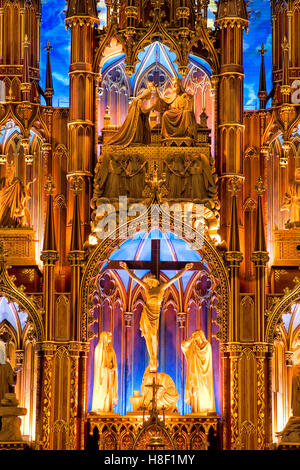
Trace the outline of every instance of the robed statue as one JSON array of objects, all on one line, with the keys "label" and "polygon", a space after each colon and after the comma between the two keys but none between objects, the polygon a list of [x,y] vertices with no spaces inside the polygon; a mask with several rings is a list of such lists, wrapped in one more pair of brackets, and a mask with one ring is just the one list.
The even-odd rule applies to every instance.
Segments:
[{"label": "robed statue", "polygon": [[0,404],[6,393],[12,393],[14,387],[16,383],[16,379],[17,375],[8,361],[6,361],[6,349],[4,341],[0,341]]},{"label": "robed statue", "polygon": [[94,383],[93,392],[92,411],[101,412],[113,412],[113,405],[117,405],[118,395],[118,373],[116,355],[112,343],[112,332],[104,331],[100,334],[98,343],[95,349],[94,366]]},{"label": "robed statue", "polygon": [[163,139],[182,137],[189,137],[196,141],[197,137],[197,125],[194,112],[194,97],[185,91],[182,80],[178,78],[174,78],[172,81],[172,88],[169,96],[166,95],[162,97],[157,89],[157,97],[153,109],[162,113],[161,120],[161,131]]},{"label": "robed statue", "polygon": [[214,412],[215,410],[214,392],[213,381],[212,354],[211,346],[202,330],[195,330],[190,337],[182,343],[181,347],[187,361],[187,370],[185,394],[185,402],[192,406],[192,413],[201,413]]},{"label": "robed statue", "polygon": [[145,370],[141,387],[142,402],[142,406],[148,409],[150,408],[153,396],[153,391],[151,387],[154,377],[155,384],[158,385],[156,397],[156,401],[157,409],[159,410],[163,409],[167,412],[172,412],[177,411],[177,403],[179,395],[174,382],[171,377],[167,374],[162,372],[151,372],[149,366]]},{"label": "robed statue", "polygon": [[297,168],[295,172],[295,181],[290,184],[288,192],[285,195],[281,209],[283,211],[289,211],[290,215],[289,219],[286,225],[286,228],[300,227],[300,168]]},{"label": "robed statue", "polygon": [[6,176],[0,179],[0,227],[12,227],[14,228],[26,226],[30,226],[30,214],[27,205],[27,200],[31,197],[30,188],[31,181],[25,187],[20,179],[15,176],[15,164],[13,162],[6,164]]},{"label": "robed statue", "polygon": [[126,262],[120,262],[120,266],[124,268],[130,277],[143,287],[146,301],[140,319],[140,328],[142,335],[145,339],[149,357],[149,370],[155,373],[158,369],[158,350],[159,340],[158,335],[160,311],[164,294],[167,289],[184,274],[187,270],[192,269],[193,264],[191,263],[186,264],[185,268],[174,277],[166,282],[160,282],[154,274],[149,274],[142,280],[140,279],[128,269]]},{"label": "robed statue", "polygon": [[191,156],[190,162],[187,164],[186,171],[187,176],[186,181],[184,192],[184,196],[192,200],[198,200],[202,202],[215,198],[217,195],[217,187],[216,183],[208,157],[203,153],[199,155],[196,154]]},{"label": "robed statue", "polygon": [[125,148],[132,144],[147,145],[151,143],[151,133],[149,119],[149,115],[153,105],[147,106],[146,107],[145,102],[151,99],[154,88],[151,83],[148,83],[147,88],[141,91],[141,92],[138,96],[134,98],[128,109],[128,113],[121,127],[107,143],[107,145],[116,145]]}]

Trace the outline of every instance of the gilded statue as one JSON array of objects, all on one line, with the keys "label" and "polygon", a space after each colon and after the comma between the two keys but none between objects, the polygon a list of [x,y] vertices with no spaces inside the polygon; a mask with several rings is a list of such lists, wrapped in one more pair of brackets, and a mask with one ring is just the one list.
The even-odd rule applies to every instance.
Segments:
[{"label": "gilded statue", "polygon": [[168,191],[168,199],[176,199],[182,197],[183,189],[183,184],[185,173],[183,156],[179,155],[173,154],[175,155],[169,155],[164,162],[166,170],[166,184]]},{"label": "gilded statue", "polygon": [[298,417],[300,417],[300,364],[296,364],[293,369],[292,386],[292,397],[291,404],[292,412],[293,416]]},{"label": "gilded statue", "polygon": [[95,349],[94,368],[94,383],[93,392],[92,411],[99,412],[113,412],[113,405],[117,405],[118,395],[118,373],[116,355],[112,343],[112,332],[104,331],[100,334],[98,343]]},{"label": "gilded statue", "polygon": [[195,330],[190,337],[182,343],[181,348],[186,358],[187,364],[187,370],[185,394],[185,402],[192,406],[192,413],[201,413],[214,412],[215,410],[214,392],[213,381],[212,354],[211,346],[202,330]]},{"label": "gilded statue", "polygon": [[295,182],[291,183],[289,188],[289,192],[285,194],[285,195],[281,209],[283,211],[289,211],[290,217],[286,225],[286,228],[300,227],[300,168],[295,169]]},{"label": "gilded statue", "polygon": [[193,200],[198,200],[202,202],[212,199],[217,196],[217,188],[215,179],[214,179],[209,159],[204,153],[199,155],[195,154],[191,156],[191,157],[189,162],[186,167],[186,182],[184,192],[184,197]]},{"label": "gilded statue", "polygon": [[6,164],[6,176],[0,179],[0,227],[11,227],[15,228],[19,227],[30,226],[30,214],[27,205],[27,201],[31,196],[30,188],[31,182],[24,186],[20,179],[15,176],[15,164],[13,162]]},{"label": "gilded statue", "polygon": [[145,339],[149,357],[149,370],[155,373],[158,369],[158,347],[159,341],[158,334],[160,311],[163,298],[165,291],[187,271],[193,267],[192,263],[186,264],[185,268],[174,277],[166,282],[161,282],[156,278],[154,274],[149,274],[142,280],[140,279],[128,269],[126,262],[120,262],[120,266],[124,268],[130,277],[143,287],[145,294],[145,305],[142,312],[140,320],[140,328],[142,335]]},{"label": "gilded statue", "polygon": [[96,181],[97,188],[100,194],[105,194],[105,197],[110,198],[116,198],[120,195],[127,195],[127,185],[126,181],[127,171],[127,159],[125,155],[121,152],[116,151],[114,154],[104,155],[102,163],[101,170],[97,176]]},{"label": "gilded statue", "polygon": [[155,383],[159,385],[156,396],[157,402],[157,409],[159,410],[163,408],[166,412],[173,412],[177,410],[177,403],[179,395],[173,380],[170,376],[164,373],[160,372],[151,372],[149,365],[145,371],[141,387],[142,402],[142,406],[149,409],[153,395],[152,387],[148,387],[153,383],[153,378],[155,379]]},{"label": "gilded statue", "polygon": [[197,139],[197,125],[193,107],[193,96],[187,93],[184,88],[182,80],[178,78],[174,78],[172,81],[172,87],[170,96],[161,97],[157,89],[157,98],[153,109],[160,111],[167,108],[163,113],[161,119],[161,131],[163,139],[183,137],[189,137],[195,140]]},{"label": "gilded statue", "polygon": [[6,359],[6,349],[4,341],[0,341],[0,404],[6,393],[12,393],[14,387],[16,383],[16,377],[17,377],[16,373],[13,369],[10,364]]},{"label": "gilded statue", "polygon": [[150,110],[154,107],[151,105],[147,106],[143,103],[151,99],[154,88],[152,84],[148,82],[147,88],[141,91],[141,92],[138,96],[134,98],[128,109],[128,113],[124,122],[120,128],[107,143],[109,145],[116,145],[125,148],[132,144],[147,145],[151,143],[151,133],[149,119]]},{"label": "gilded statue", "polygon": [[128,193],[129,197],[134,198],[142,198],[142,193],[145,185],[146,159],[141,155],[131,155],[129,159],[129,163],[127,169],[128,185]]}]

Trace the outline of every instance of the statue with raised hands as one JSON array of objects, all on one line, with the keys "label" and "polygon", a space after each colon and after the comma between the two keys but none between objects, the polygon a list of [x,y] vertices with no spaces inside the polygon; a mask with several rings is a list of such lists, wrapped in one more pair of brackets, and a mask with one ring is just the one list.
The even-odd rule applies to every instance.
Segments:
[{"label": "statue with raised hands", "polygon": [[140,320],[140,328],[142,335],[145,339],[149,357],[149,370],[155,373],[158,369],[158,348],[159,340],[158,335],[160,311],[165,291],[176,281],[181,278],[185,272],[193,267],[193,263],[186,264],[185,268],[174,277],[166,282],[160,282],[153,273],[147,274],[143,280],[140,279],[128,269],[126,262],[120,262],[120,266],[125,269],[130,277],[143,287],[145,294],[145,305],[142,312]]}]

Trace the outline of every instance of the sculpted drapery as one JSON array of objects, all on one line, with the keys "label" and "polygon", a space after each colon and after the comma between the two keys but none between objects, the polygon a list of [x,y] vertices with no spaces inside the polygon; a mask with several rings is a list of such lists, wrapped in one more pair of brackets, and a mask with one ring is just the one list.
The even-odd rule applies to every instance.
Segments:
[{"label": "sculpted drapery", "polygon": [[113,412],[113,405],[117,405],[118,395],[118,373],[116,356],[112,344],[112,336],[111,332],[105,331],[100,333],[99,341],[95,349],[94,368],[94,383],[93,394],[92,411],[103,412]]},{"label": "sculpted drapery", "polygon": [[13,227],[30,226],[30,214],[26,205],[27,200],[31,197],[29,186],[30,186],[31,182],[25,187],[19,178],[15,177],[15,166],[13,162],[6,165],[6,176],[0,180],[0,227]]},{"label": "sculpted drapery", "polygon": [[16,374],[12,368],[9,362],[7,362],[5,356],[6,356],[5,351],[5,343],[1,341],[0,342],[0,403],[2,402],[1,401],[4,397],[6,393],[10,393],[12,391],[12,387],[16,384]]},{"label": "sculpted drapery", "polygon": [[154,109],[158,109],[169,108],[162,114],[161,123],[161,132],[163,138],[189,137],[193,139],[197,139],[197,126],[193,108],[193,96],[187,93],[185,90],[181,79],[174,79],[172,84],[173,86],[173,95],[169,98],[163,98],[158,96]]},{"label": "sculpted drapery", "polygon": [[150,99],[153,91],[151,88],[147,88],[140,93],[132,102],[128,109],[128,113],[124,122],[120,128],[113,137],[109,140],[108,145],[117,145],[121,147],[126,147],[132,144],[143,144],[148,145],[151,141],[151,136],[149,120],[149,114],[152,107],[147,108],[144,104],[145,101]]},{"label": "sculpted drapery", "polygon": [[163,408],[167,411],[172,412],[178,408],[176,406],[179,396],[178,392],[172,379],[168,374],[160,372],[151,372],[149,366],[145,370],[141,387],[141,392],[143,399],[142,405],[148,409],[151,403],[153,396],[153,391],[151,387],[149,387],[153,382],[153,378],[155,379],[155,383],[160,385],[157,391],[157,408],[159,409]]},{"label": "sculpted drapery", "polygon": [[185,394],[185,402],[190,405],[191,405],[193,413],[206,413],[215,411],[214,391],[213,384],[212,353],[211,345],[206,339],[202,330],[196,330],[192,333],[191,337],[182,343],[181,347],[187,361],[187,370]]}]

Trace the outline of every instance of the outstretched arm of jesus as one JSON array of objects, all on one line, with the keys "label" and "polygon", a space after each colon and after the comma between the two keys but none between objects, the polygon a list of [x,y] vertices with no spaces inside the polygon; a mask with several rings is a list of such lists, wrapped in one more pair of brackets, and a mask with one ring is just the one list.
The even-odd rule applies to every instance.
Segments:
[{"label": "outstretched arm of jesus", "polygon": [[147,287],[147,285],[140,279],[128,269],[126,262],[120,262],[120,266],[125,269],[125,270],[132,279],[134,280],[144,288],[146,289]]},{"label": "outstretched arm of jesus", "polygon": [[175,282],[188,270],[193,268],[193,263],[189,263],[184,267],[185,268],[178,273],[178,274],[168,281],[169,282],[164,283],[164,288],[165,290],[171,285]]}]

